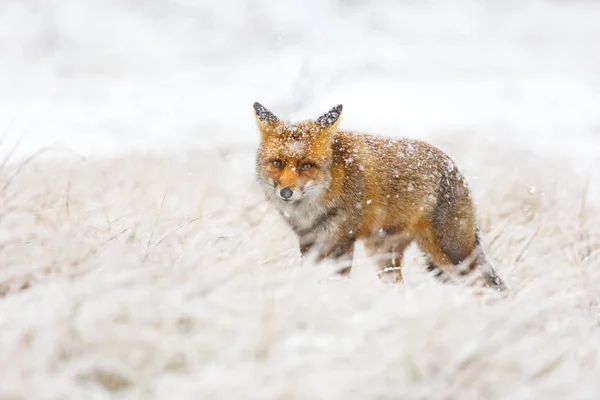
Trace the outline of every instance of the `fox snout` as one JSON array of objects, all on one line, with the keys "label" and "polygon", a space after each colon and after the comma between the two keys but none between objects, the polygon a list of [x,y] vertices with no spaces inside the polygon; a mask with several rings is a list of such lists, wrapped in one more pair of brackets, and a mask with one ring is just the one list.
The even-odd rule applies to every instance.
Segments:
[{"label": "fox snout", "polygon": [[288,167],[286,166],[280,170],[280,174],[274,180],[276,196],[281,200],[286,201],[294,201],[298,200],[302,197],[304,182],[299,175],[299,173],[296,168]]},{"label": "fox snout", "polygon": [[275,198],[283,202],[294,202],[308,197],[315,199],[328,187],[327,182],[327,177],[324,172],[313,171],[312,176],[306,176],[309,174],[305,171],[300,173],[296,168],[284,168],[280,170],[271,171],[272,175],[268,178],[269,185]]},{"label": "fox snout", "polygon": [[293,191],[288,187],[284,187],[286,188],[281,189],[280,194],[281,197],[287,200],[291,198],[293,195]]},{"label": "fox snout", "polygon": [[275,190],[276,196],[283,201],[294,201],[299,200],[302,196],[302,190],[296,186],[287,186],[283,187],[280,185],[276,185]]}]

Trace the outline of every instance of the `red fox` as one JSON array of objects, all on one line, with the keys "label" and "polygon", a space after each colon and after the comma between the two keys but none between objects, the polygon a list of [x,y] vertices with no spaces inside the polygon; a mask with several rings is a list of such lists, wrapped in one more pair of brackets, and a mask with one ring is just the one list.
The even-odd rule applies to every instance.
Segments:
[{"label": "red fox", "polygon": [[381,278],[386,282],[402,281],[401,262],[405,250],[414,240],[426,255],[428,268],[438,278],[446,281],[452,276],[464,276],[478,269],[483,284],[497,290],[506,290],[506,285],[495,272],[483,251],[475,214],[475,209],[467,182],[450,157],[438,148],[419,140],[396,139],[337,130],[343,105],[337,105],[314,121],[310,120],[296,123],[281,120],[259,103],[254,103],[255,116],[261,136],[261,143],[257,153],[257,176],[268,200],[279,212],[298,236],[300,251],[303,257],[311,253],[316,255],[317,261],[328,259],[340,262],[339,274],[346,275],[350,273],[355,242],[361,239],[369,255],[376,256]]}]

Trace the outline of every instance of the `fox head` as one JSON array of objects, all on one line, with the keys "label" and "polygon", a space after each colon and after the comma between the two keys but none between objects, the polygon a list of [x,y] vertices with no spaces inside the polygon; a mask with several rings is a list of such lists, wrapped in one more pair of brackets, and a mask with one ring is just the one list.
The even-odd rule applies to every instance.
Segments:
[{"label": "fox head", "polygon": [[331,185],[332,142],[336,132],[343,105],[337,105],[317,119],[295,123],[281,120],[259,103],[254,103],[254,107],[257,124],[261,135],[261,142],[257,159],[257,170],[259,182],[263,185],[265,192],[270,199],[287,203],[299,202],[309,199],[315,200]]}]

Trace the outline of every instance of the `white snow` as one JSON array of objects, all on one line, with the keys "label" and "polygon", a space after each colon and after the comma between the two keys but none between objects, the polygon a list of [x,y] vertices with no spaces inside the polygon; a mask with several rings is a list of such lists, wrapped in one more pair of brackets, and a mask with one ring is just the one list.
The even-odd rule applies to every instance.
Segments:
[{"label": "white snow", "polygon": [[[188,399],[355,399],[378,398],[597,399],[600,371],[600,186],[600,3],[586,0],[428,1],[291,0],[287,1],[101,0],[0,1],[0,156],[12,155],[0,172],[0,399]],[[403,285],[382,285],[376,276],[374,264],[359,247],[351,279],[331,279],[332,268],[300,263],[298,245],[282,218],[266,205],[254,176],[254,152],[259,140],[252,106],[256,100],[283,119],[315,118],[342,103],[341,128],[427,140],[449,152],[476,199],[484,248],[511,290],[506,297],[476,294],[471,288],[435,283],[414,247],[404,258]],[[23,166],[23,157],[47,146],[54,159],[39,158]]]}]

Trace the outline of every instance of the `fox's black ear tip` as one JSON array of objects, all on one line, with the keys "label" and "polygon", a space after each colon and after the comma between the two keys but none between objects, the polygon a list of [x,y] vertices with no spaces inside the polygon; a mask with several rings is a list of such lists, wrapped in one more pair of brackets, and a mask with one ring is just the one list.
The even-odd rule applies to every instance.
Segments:
[{"label": "fox's black ear tip", "polygon": [[253,106],[257,117],[261,122],[273,122],[278,121],[278,118],[262,105],[258,102],[254,102]]},{"label": "fox's black ear tip", "polygon": [[264,117],[265,114],[270,113],[263,105],[258,102],[254,102],[253,105],[254,110],[257,116]]},{"label": "fox's black ear tip", "polygon": [[337,122],[341,114],[343,107],[340,103],[332,108],[326,113],[318,118],[316,122],[322,127],[325,128],[332,126]]}]

